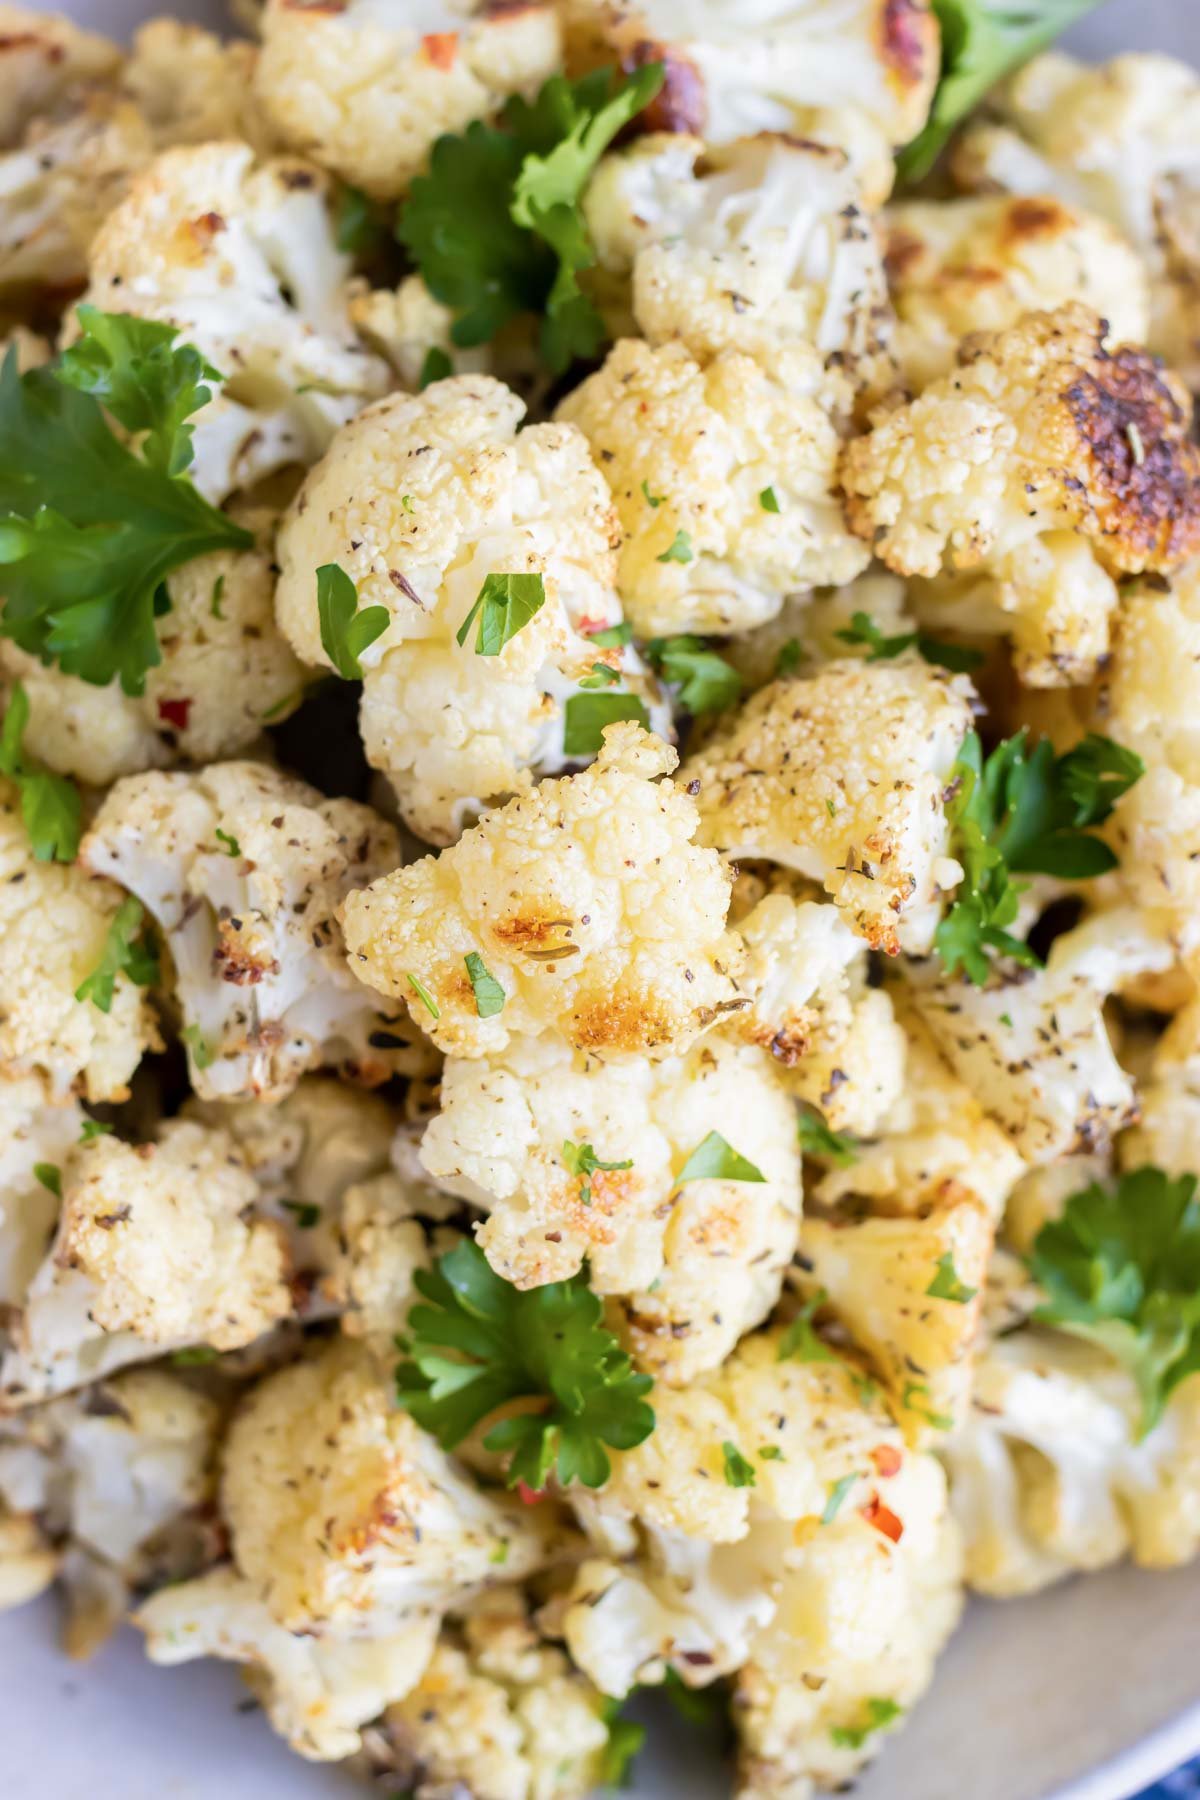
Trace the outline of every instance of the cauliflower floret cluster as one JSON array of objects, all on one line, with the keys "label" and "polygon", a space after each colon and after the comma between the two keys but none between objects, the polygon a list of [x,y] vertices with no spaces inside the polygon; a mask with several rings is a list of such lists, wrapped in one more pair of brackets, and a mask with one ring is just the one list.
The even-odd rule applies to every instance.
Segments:
[{"label": "cauliflower floret cluster", "polygon": [[64,16],[7,4],[0,8],[0,141],[6,149],[18,140],[33,117],[55,112],[80,89],[111,79],[120,67],[121,53],[115,44],[100,36],[80,29]]},{"label": "cauliflower floret cluster", "polygon": [[1120,576],[1176,568],[1200,547],[1200,454],[1190,437],[1191,404],[1180,382],[1138,348],[1106,346],[1102,320],[1074,302],[1053,312],[1030,313],[1006,330],[965,340],[957,370],[931,383],[917,400],[893,412],[847,448],[842,468],[850,523],[893,571],[927,578],[977,574],[987,579],[963,585],[959,608],[954,586],[933,598],[971,630],[1011,631],[1018,673],[1031,686],[1068,685],[1090,679],[1106,656]]},{"label": "cauliflower floret cluster", "polygon": [[307,785],[259,763],[212,764],[196,774],[154,772],[122,779],[110,790],[81,848],[83,866],[121,879],[158,921],[173,962],[193,1085],[202,1098],[283,1097],[312,1066],[348,1066],[367,1083],[385,1080],[393,1066],[386,1020],[346,968],[336,908],[351,889],[399,861],[396,831],[367,807],[344,799],[328,800]]},{"label": "cauliflower floret cluster", "polygon": [[[596,665],[619,679],[623,691],[654,700],[657,693],[631,650],[593,645],[589,637],[621,625],[621,609],[613,587],[616,524],[607,489],[580,434],[570,426],[540,424],[517,433],[525,407],[512,392],[490,377],[462,377],[433,385],[419,396],[397,395],[380,401],[344,430],[301,488],[280,530],[277,611],[282,629],[305,663],[332,667],[321,633],[315,568],[335,561],[356,585],[360,606],[383,606],[388,626],[363,654],[362,736],[369,762],[387,773],[409,825],[430,842],[452,843],[470,813],[527,786],[527,771],[557,772],[572,754],[566,735],[572,697],[597,680]],[[494,653],[481,653],[477,605],[489,579],[535,577],[540,597],[535,613]]]}]

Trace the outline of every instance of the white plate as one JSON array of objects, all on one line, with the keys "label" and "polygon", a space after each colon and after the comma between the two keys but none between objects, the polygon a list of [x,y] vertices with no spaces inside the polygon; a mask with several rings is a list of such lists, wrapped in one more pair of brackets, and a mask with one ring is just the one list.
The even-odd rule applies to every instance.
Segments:
[{"label": "white plate", "polygon": [[[976,1603],[940,1668],[931,1694],[854,1793],[864,1800],[1123,1800],[1200,1750],[1200,1565],[1179,1573],[1151,1575],[1124,1568],[1057,1588],[1033,1600],[1005,1605]],[[127,1631],[87,1666],[67,1664],[54,1647],[55,1608],[48,1602],[0,1617],[0,1798],[6,1800],[337,1800],[363,1792],[335,1769],[302,1763],[275,1740],[259,1716],[244,1711],[245,1691],[230,1667],[203,1663],[163,1672],[145,1663],[135,1634]],[[1133,47],[1175,49],[1200,62],[1200,0],[1112,0],[1071,37],[1096,56]],[[664,1725],[641,1760],[629,1800],[727,1800],[729,1785],[706,1751],[676,1725]],[[122,34],[153,10],[135,0],[66,0],[66,10],[96,27]],[[220,9],[201,0],[175,0],[178,16],[218,21]]]}]

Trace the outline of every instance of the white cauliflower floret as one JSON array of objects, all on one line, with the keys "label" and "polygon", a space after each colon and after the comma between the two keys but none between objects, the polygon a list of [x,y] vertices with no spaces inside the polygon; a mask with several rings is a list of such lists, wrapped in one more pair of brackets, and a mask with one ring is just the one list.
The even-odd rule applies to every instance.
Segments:
[{"label": "white cauliflower floret", "polygon": [[173,958],[193,1086],[203,1098],[282,1098],[312,1066],[347,1065],[365,1082],[384,1080],[392,1067],[388,1052],[371,1042],[387,1029],[377,1006],[347,971],[335,912],[348,891],[400,860],[396,831],[364,804],[325,797],[300,781],[258,763],[214,764],[195,774],[153,772],[126,778],[112,787],[82,845],[83,866],[119,877],[155,917]]},{"label": "white cauliflower floret", "polygon": [[[557,1031],[572,1047],[601,1054],[682,1054],[721,1014],[738,1006],[734,978],[739,943],[725,928],[731,877],[715,853],[691,844],[698,818],[692,800],[671,781],[655,782],[675,766],[675,753],[631,722],[609,727],[597,762],[574,777],[550,782],[488,814],[451,848],[401,869],[346,899],[342,916],[351,969],[380,992],[405,1000],[412,1015],[449,1054],[479,1056],[504,1049],[514,1035]],[[501,1012],[481,1019],[464,958],[477,954],[506,996]]]},{"label": "white cauliflower floret", "polygon": [[104,37],[84,31],[62,15],[7,4],[0,7],[0,144],[7,148],[18,141],[26,126],[36,116],[53,114],[74,103],[80,90],[112,80],[121,67],[122,55],[117,45]]},{"label": "white cauliflower floret", "polygon": [[325,451],[336,429],[389,384],[387,367],[363,348],[350,326],[345,288],[351,260],[337,251],[328,206],[329,180],[309,164],[278,160],[255,166],[253,151],[243,143],[225,142],[168,150],[153,162],[103,224],[91,248],[88,303],[172,325],[222,373],[213,398],[196,416],[191,479],[214,502],[286,465],[311,463]]},{"label": "white cauliflower floret", "polygon": [[893,347],[906,383],[914,393],[954,370],[960,341],[975,331],[1008,329],[1029,311],[1080,301],[1105,320],[1115,343],[1146,342],[1150,307],[1149,285],[1142,259],[1107,219],[1067,205],[1047,194],[1018,197],[992,196],[944,201],[909,201],[889,207],[885,220],[886,263],[891,296],[898,318]]},{"label": "white cauliflower floret", "polygon": [[782,132],[857,145],[867,132],[885,146],[898,146],[917,134],[924,124],[937,80],[940,41],[936,22],[926,0],[898,7],[889,0],[851,0],[833,7],[825,0],[758,0],[752,14],[733,12],[720,0],[564,0],[569,59],[640,64],[662,59],[666,68],[665,87],[646,115],[652,128],[693,132],[717,144],[758,132]]},{"label": "white cauliflower floret", "polygon": [[879,243],[843,154],[828,147],[765,134],[707,150],[701,139],[656,133],[602,159],[582,203],[599,264],[605,273],[631,283],[635,326],[653,345],[677,340],[702,362],[728,348],[772,357],[799,338],[844,367],[860,383],[886,382],[889,368],[886,350],[890,313]]},{"label": "white cauliflower floret", "polygon": [[414,1800],[431,1800],[450,1791],[469,1793],[473,1800],[582,1800],[601,1783],[609,1734],[605,1719],[608,1702],[572,1667],[562,1652],[545,1644],[528,1620],[519,1590],[500,1590],[483,1598],[457,1628],[445,1627],[424,1677],[404,1699],[389,1707],[378,1725],[365,1736],[371,1773],[398,1781]]},{"label": "white cauliflower floret", "polygon": [[[846,450],[842,470],[850,523],[897,573],[927,577],[974,574],[985,579],[964,584],[960,613],[969,630],[1011,630],[1019,676],[1034,687],[1078,684],[1092,677],[1108,652],[1110,619],[1117,607],[1117,576],[1172,569],[1200,548],[1200,452],[1189,437],[1191,405],[1180,381],[1130,345],[1107,350],[1102,320],[1074,302],[1053,312],[1029,314],[1006,330],[965,340],[957,370],[931,383],[917,400],[888,414]],[[933,597],[954,617],[954,587]]]},{"label": "white cauliflower floret", "polygon": [[127,696],[116,681],[100,688],[45,665],[6,639],[0,640],[0,673],[23,683],[30,706],[23,742],[30,755],[51,768],[100,786],[145,769],[181,762],[202,764],[247,751],[261,736],[265,721],[282,719],[302,698],[305,674],[274,622],[274,574],[271,552],[273,515],[243,510],[238,521],[258,534],[258,546],[248,551],[220,551],[195,559],[168,576],[164,584],[171,606],[157,625],[162,661],[147,671],[143,695]]},{"label": "white cauliflower floret", "polygon": [[86,1117],[76,1103],[48,1104],[40,1079],[33,1076],[0,1080],[0,1308],[20,1303],[53,1238],[58,1215],[58,1196],[34,1174],[37,1166],[56,1168],[79,1141]]},{"label": "white cauliflower floret", "polygon": [[841,442],[838,421],[850,399],[849,381],[810,345],[797,340],[762,361],[730,349],[702,367],[679,342],[654,346],[626,338],[614,346],[603,366],[563,400],[557,416],[581,427],[611,488],[623,535],[617,565],[617,589],[636,632],[649,635],[696,631],[737,632],[758,625],[778,612],[788,591],[817,583],[848,581],[867,565],[868,552],[847,530],[836,486]]},{"label": "white cauliflower floret", "polygon": [[35,1516],[27,1513],[12,1513],[0,1504],[0,1613],[31,1601],[53,1584],[59,1570],[60,1556],[43,1532]]},{"label": "white cauliflower floret", "polygon": [[437,1615],[415,1610],[392,1632],[367,1639],[289,1631],[278,1624],[252,1584],[226,1565],[188,1582],[163,1588],[142,1606],[132,1621],[145,1633],[149,1659],[167,1667],[210,1655],[246,1665],[246,1680],[260,1700],[274,1729],[302,1756],[321,1761],[340,1761],[361,1748],[361,1728],[411,1688],[421,1675],[437,1642]]},{"label": "white cauliflower floret", "polygon": [[560,30],[554,7],[534,0],[499,7],[480,0],[428,0],[415,10],[396,0],[343,0],[318,8],[294,5],[291,0],[268,0],[261,21],[262,46],[254,87],[273,128],[285,142],[381,200],[403,194],[442,133],[460,133],[472,120],[492,114],[514,93],[530,97],[561,65]]},{"label": "white cauliflower floret", "polygon": [[952,1502],[966,1541],[968,1582],[983,1592],[998,1595],[1026,1594],[1075,1571],[1100,1568],[1130,1553],[1141,1566],[1164,1569],[1188,1561],[1200,1550],[1200,1383],[1194,1375],[1174,1389],[1160,1423],[1141,1437],[1141,1404],[1133,1376],[1101,1349],[1061,1333],[1028,1327],[997,1340],[979,1361],[970,1420],[942,1447],[951,1478]]},{"label": "white cauliflower floret", "polygon": [[1054,51],[1034,59],[988,102],[991,117],[975,121],[961,136],[952,160],[953,175],[964,188],[1055,196],[1069,205],[1085,207],[1108,219],[1145,258],[1151,274],[1150,348],[1178,368],[1193,389],[1200,385],[1200,236],[1197,232],[1197,206],[1200,201],[1200,82],[1193,67],[1164,55],[1130,52],[1097,67]]},{"label": "white cauliflower floret", "polygon": [[8,1079],[29,1074],[42,1076],[50,1098],[60,1102],[76,1091],[91,1102],[126,1099],[130,1077],[147,1049],[159,1049],[161,1042],[147,995],[123,972],[117,975],[108,1013],[75,993],[100,962],[113,919],[125,897],[111,882],[89,878],[82,866],[35,861],[22,819],[19,797],[9,781],[0,782],[0,1075]]},{"label": "white cauliflower floret", "polygon": [[420,275],[406,276],[395,289],[372,289],[359,278],[350,284],[349,313],[354,328],[376,354],[384,357],[407,390],[418,391],[430,351],[439,351],[448,359],[454,375],[496,373],[497,365],[494,342],[468,348],[455,345],[450,334],[455,316],[452,309],[435,298]]},{"label": "white cauliflower floret", "polygon": [[12,1505],[35,1510],[52,1540],[64,1548],[62,1571],[70,1608],[65,1644],[71,1655],[89,1654],[121,1620],[132,1589],[194,1572],[213,1552],[217,1536],[208,1521],[216,1482],[215,1463],[220,1414],[217,1403],[162,1369],[130,1371],[79,1394],[48,1402],[0,1430],[0,1494]]},{"label": "white cauliflower floret", "polygon": [[[768,1061],[754,1048],[706,1040],[682,1058],[604,1062],[548,1037],[512,1040],[504,1052],[482,1061],[450,1060],[442,1076],[442,1110],[428,1125],[420,1147],[421,1163],[439,1185],[487,1211],[478,1240],[496,1273],[522,1289],[571,1277],[586,1259],[594,1291],[621,1299],[609,1313],[639,1363],[667,1382],[681,1383],[722,1362],[742,1334],[762,1321],[774,1305],[795,1246],[800,1206],[800,1164],[793,1110]],[[677,1180],[688,1158],[709,1134],[715,1121],[726,1121],[734,1148],[760,1171],[763,1181]],[[564,1160],[564,1145],[590,1145],[601,1162],[632,1165],[573,1174]]]},{"label": "white cauliflower floret", "polygon": [[376,1638],[401,1629],[408,1614],[459,1599],[500,1578],[517,1580],[548,1563],[562,1537],[551,1508],[527,1509],[514,1497],[485,1491],[394,1403],[391,1370],[349,1339],[340,1338],[260,1382],[243,1401],[229,1428],[220,1496],[236,1566],[284,1629],[334,1637]]},{"label": "white cauliflower floret", "polygon": [[202,1343],[224,1352],[248,1344],[293,1311],[285,1239],[275,1224],[243,1218],[258,1198],[258,1188],[228,1133],[177,1119],[161,1126],[157,1142],[133,1146],[103,1135],[71,1148],[57,1172],[63,1202],[51,1251],[29,1283],[11,1325],[11,1345],[0,1365],[0,1391],[7,1406],[23,1406],[167,1349]]},{"label": "white cauliflower floret", "polygon": [[[599,663],[628,675],[621,686],[652,699],[657,695],[632,651],[593,646],[589,634],[620,624],[622,612],[613,587],[616,522],[607,489],[581,434],[568,425],[539,424],[517,433],[525,408],[515,394],[487,376],[436,382],[421,395],[394,395],[371,407],[343,431],[301,488],[280,530],[277,612],[281,628],[305,662],[328,668],[317,606],[316,566],[335,560],[356,584],[360,606],[383,606],[388,627],[363,654],[362,734],[368,761],[388,774],[408,824],[430,842],[452,843],[467,815],[528,786],[528,771],[557,773],[564,765],[566,708]],[[478,653],[481,620],[471,617],[487,580],[495,573],[537,577],[543,602],[496,656]]]},{"label": "white cauliflower floret", "polygon": [[809,679],[779,680],[757,694],[683,767],[683,777],[697,783],[702,839],[730,855],[767,858],[822,883],[853,926],[875,949],[928,946],[937,922],[941,888],[958,881],[957,865],[950,860],[944,794],[954,762],[972,721],[970,684],[910,656],[876,663],[848,660],[828,664]]},{"label": "white cauliflower floret", "polygon": [[246,41],[225,42],[211,32],[172,16],[151,19],[134,33],[131,54],[121,73],[121,90],[133,99],[159,146],[201,144],[220,139],[243,139],[260,151],[269,147],[269,130],[250,89],[257,52]]},{"label": "white cauliflower floret", "polygon": [[415,1276],[442,1251],[451,1249],[459,1239],[456,1233],[431,1231],[426,1221],[448,1218],[458,1209],[454,1201],[413,1180],[386,1171],[349,1187],[342,1202],[337,1251],[321,1289],[325,1299],[342,1309],[341,1329],[350,1337],[367,1339],[384,1357],[394,1352],[396,1335],[402,1334],[410,1306],[416,1297]]}]

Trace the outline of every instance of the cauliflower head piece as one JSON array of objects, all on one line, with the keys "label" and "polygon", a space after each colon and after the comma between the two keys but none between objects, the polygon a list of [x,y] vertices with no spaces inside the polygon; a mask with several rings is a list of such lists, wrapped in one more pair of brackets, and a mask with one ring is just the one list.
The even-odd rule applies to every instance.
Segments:
[{"label": "cauliflower head piece", "polygon": [[682,777],[697,784],[701,840],[729,855],[766,858],[822,884],[853,928],[871,947],[887,951],[928,946],[937,925],[942,887],[954,885],[958,866],[948,858],[949,832],[943,795],[958,751],[971,725],[971,688],[965,677],[948,675],[913,655],[876,663],[848,659],[827,664],[810,678],[780,679],[753,696],[683,767]]},{"label": "cauliflower head piece", "polygon": [[[449,849],[400,869],[347,898],[341,915],[351,969],[374,990],[406,1001],[411,1015],[447,1054],[476,1057],[504,1050],[513,1036],[555,1032],[573,1048],[605,1056],[681,1054],[726,1011],[736,1007],[737,939],[725,929],[731,878],[715,852],[691,843],[698,823],[694,803],[679,785],[655,779],[675,767],[675,752],[631,722],[608,727],[597,762],[577,775],[550,782],[488,814]],[[504,992],[502,1009],[481,1018],[466,959],[474,954]]]},{"label": "cauliflower head piece", "polygon": [[53,1585],[60,1567],[60,1554],[47,1537],[33,1514],[10,1511],[0,1505],[0,1612],[5,1612],[36,1598]]},{"label": "cauliflower head piece", "polygon": [[214,503],[287,465],[307,465],[323,454],[337,429],[390,384],[389,370],[360,343],[349,321],[346,290],[351,260],[337,250],[329,208],[330,182],[322,172],[309,164],[281,159],[256,164],[252,148],[236,141],[172,148],[156,158],[105,221],[91,247],[86,300],[106,311],[123,311],[174,326],[223,376],[212,398],[196,416],[191,480]]},{"label": "cauliflower head piece", "polygon": [[603,366],[563,400],[557,416],[581,428],[611,488],[622,532],[615,580],[634,631],[649,636],[685,632],[739,633],[772,617],[795,588],[850,580],[867,565],[868,553],[847,528],[837,490],[840,430],[850,399],[850,383],[810,345],[799,339],[762,360],[728,349],[702,367],[682,344],[623,339],[610,352]]},{"label": "cauliflower head piece", "polygon": [[[1053,312],[1027,314],[1010,328],[966,340],[957,370],[932,382],[918,399],[888,415],[846,449],[842,470],[850,523],[897,573],[924,577],[976,575],[962,593],[961,616],[968,629],[1010,630],[1020,679],[1035,687],[1077,684],[1091,678],[1106,656],[1119,576],[1176,568],[1200,547],[1200,454],[1190,437],[1191,403],[1181,383],[1139,348],[1106,346],[1103,320],[1074,302]],[[953,613],[954,587],[936,597]]]},{"label": "cauliflower head piece", "polygon": [[113,80],[121,68],[122,54],[116,43],[95,33],[84,31],[60,14],[6,4],[0,8],[0,147],[11,148],[34,117],[57,114],[76,103],[80,92]]},{"label": "cauliflower head piece", "polygon": [[55,1231],[59,1207],[58,1196],[41,1181],[35,1170],[57,1169],[81,1138],[86,1114],[70,1098],[58,1104],[48,1103],[41,1079],[33,1075],[0,1079],[0,1307],[19,1305],[43,1260]]},{"label": "cauliflower head piece", "polygon": [[336,909],[350,889],[399,861],[396,831],[364,804],[325,797],[302,782],[256,762],[229,762],[192,773],[151,773],[123,778],[110,790],[81,846],[83,866],[121,878],[156,918],[172,957],[194,1090],[204,1099],[282,1098],[310,1067],[337,1064],[368,1084],[386,1079],[393,1066],[388,1047],[396,1042],[378,1008],[346,969]]},{"label": "cauliflower head piece", "polygon": [[268,0],[261,18],[261,46],[254,91],[274,131],[284,142],[378,199],[392,199],[404,193],[440,135],[461,132],[471,121],[494,113],[515,93],[531,99],[540,85],[561,66],[561,35],[555,7],[530,0],[500,7],[482,0],[434,0],[415,11],[396,0],[340,0],[318,8],[295,5],[292,0]]}]

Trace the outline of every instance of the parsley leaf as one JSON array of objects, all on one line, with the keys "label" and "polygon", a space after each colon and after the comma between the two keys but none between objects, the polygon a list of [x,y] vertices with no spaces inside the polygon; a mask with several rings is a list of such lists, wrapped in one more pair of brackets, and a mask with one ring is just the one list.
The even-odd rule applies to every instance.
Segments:
[{"label": "parsley leaf", "polygon": [[847,1495],[860,1478],[859,1472],[851,1471],[830,1485],[827,1501],[821,1515],[821,1525],[828,1525],[834,1522]]},{"label": "parsley leaf", "polygon": [[722,1445],[725,1484],[735,1488],[756,1487],[757,1479],[756,1472],[751,1464],[731,1441],[725,1441]]},{"label": "parsley leaf", "polygon": [[965,1304],[975,1297],[979,1289],[963,1283],[957,1273],[952,1254],[948,1252],[939,1257],[934,1276],[925,1291],[925,1295],[958,1304]]},{"label": "parsley leaf", "polygon": [[671,544],[666,551],[657,556],[656,560],[661,563],[676,562],[682,564],[687,564],[694,560],[694,551],[689,533],[681,529],[676,532]]},{"label": "parsley leaf", "polygon": [[633,1159],[611,1162],[602,1161],[596,1155],[593,1147],[589,1142],[578,1145],[566,1139],[562,1147],[563,1161],[572,1175],[581,1177],[580,1199],[583,1206],[590,1206],[592,1199],[590,1175],[598,1171],[608,1172],[628,1170],[633,1167]]},{"label": "parsley leaf", "polygon": [[75,997],[79,1002],[91,1001],[103,1014],[110,1012],[117,976],[124,972],[137,986],[153,986],[160,978],[159,957],[147,924],[143,906],[135,896],[129,896],[119,907],[110,924],[99,962],[76,990]]},{"label": "parsley leaf", "polygon": [[776,1361],[795,1360],[802,1362],[837,1362],[841,1360],[837,1354],[818,1334],[813,1323],[814,1317],[827,1300],[826,1290],[822,1289],[816,1292],[803,1306],[787,1328],[779,1342]]},{"label": "parsley leaf", "polygon": [[590,690],[619,685],[622,679],[621,671],[601,662],[593,662],[590,674],[579,678],[578,685],[581,689]]},{"label": "parsley leaf", "polygon": [[905,1709],[890,1698],[871,1697],[867,1700],[863,1722],[853,1727],[836,1726],[831,1728],[830,1739],[837,1747],[855,1750],[861,1749],[870,1735],[898,1719]]},{"label": "parsley leaf", "polygon": [[744,686],[738,671],[699,637],[685,634],[673,637],[651,639],[646,646],[647,659],[667,682],[678,688],[681,703],[694,717],[726,710],[740,698]]},{"label": "parsley leaf", "polygon": [[339,186],[334,209],[335,240],[338,250],[347,255],[365,257],[375,252],[380,246],[384,231],[383,221],[377,206],[364,191],[344,183]]},{"label": "parsley leaf", "polygon": [[766,1178],[757,1167],[739,1154],[715,1129],[709,1133],[689,1156],[676,1179],[676,1186],[697,1179],[718,1179],[762,1183]]},{"label": "parsley leaf", "polygon": [[798,1136],[801,1148],[805,1154],[830,1160],[838,1167],[849,1167],[858,1159],[849,1139],[833,1131],[815,1108],[805,1108],[800,1111],[797,1121]]},{"label": "parsley leaf", "polygon": [[68,779],[32,765],[25,757],[21,746],[30,711],[28,696],[21,682],[14,684],[0,732],[0,772],[10,778],[18,787],[24,825],[29,836],[34,860],[72,862],[77,854],[81,831],[81,799],[77,787]]},{"label": "parsley leaf", "polygon": [[447,352],[438,346],[430,346],[423,359],[418,381],[418,387],[421,392],[434,383],[451,377],[454,372],[453,362]]},{"label": "parsley leaf", "polygon": [[505,991],[499,981],[489,973],[478,952],[467,953],[464,959],[467,973],[473,990],[478,1018],[486,1019],[495,1016],[502,1011],[506,998]]},{"label": "parsley leaf", "polygon": [[955,1422],[952,1416],[934,1411],[929,1402],[929,1387],[924,1383],[909,1381],[904,1386],[901,1397],[901,1407],[915,1414],[937,1430],[947,1431],[952,1430]]},{"label": "parsley leaf", "polygon": [[81,1145],[89,1142],[101,1136],[111,1134],[115,1128],[111,1123],[90,1118],[85,1119],[82,1125],[79,1141]]},{"label": "parsley leaf", "polygon": [[607,648],[627,646],[632,640],[632,628],[626,620],[617,624],[588,634],[590,642],[594,645]]},{"label": "parsley leaf", "polygon": [[1155,1425],[1173,1388],[1187,1375],[1200,1369],[1200,1202],[1196,1197],[1197,1178],[1189,1174],[1173,1179],[1152,1166],[1126,1171],[1111,1188],[1095,1182],[1069,1198],[1061,1216],[1041,1227],[1028,1258],[1030,1271],[1047,1296],[1033,1319],[1095,1342],[1124,1363],[1136,1381],[1143,1408],[1143,1430]]},{"label": "parsley leaf", "polygon": [[543,577],[536,573],[488,573],[477,597],[456,635],[456,640],[460,647],[465,646],[473,624],[478,620],[474,654],[496,658],[504,648],[540,611],[546,599]]},{"label": "parsley leaf", "polygon": [[47,1162],[34,1163],[32,1172],[36,1180],[55,1197],[61,1201],[62,1197],[62,1180],[60,1167]]},{"label": "parsley leaf", "polygon": [[856,611],[852,616],[850,627],[837,631],[838,639],[849,644],[861,644],[869,647],[868,662],[893,659],[914,646],[925,661],[955,672],[967,672],[979,666],[984,660],[983,652],[945,642],[920,631],[886,636],[865,611]]},{"label": "parsley leaf", "polygon": [[[249,548],[253,536],[207,503],[183,475],[192,453],[187,416],[210,396],[201,379],[213,372],[191,346],[170,347],[171,328],[82,307],[83,336],[53,365],[19,374],[14,350],[0,366],[0,552],[5,600],[1,630],[27,652],[93,684],[105,685],[117,675],[128,694],[141,694],[146,670],[162,661],[154,621],[169,605],[164,580],[177,567],[212,550]],[[104,408],[138,436],[138,448],[130,448],[111,431]]]},{"label": "parsley leaf", "polygon": [[773,514],[779,514],[780,510],[778,499],[773,487],[767,485],[759,494],[760,505],[763,510]]},{"label": "parsley leaf", "polygon": [[774,674],[775,679],[792,675],[806,655],[798,638],[793,637],[785,641],[778,653]]},{"label": "parsley leaf", "polygon": [[432,1018],[436,1020],[440,1019],[440,1007],[422,982],[414,975],[408,971],[406,978],[408,984]]},{"label": "parsley leaf", "polygon": [[387,608],[380,605],[369,606],[359,613],[357,590],[353,581],[338,564],[325,564],[316,569],[321,645],[340,677],[347,680],[362,680],[363,673],[359,659],[364,650],[386,631],[390,618]]},{"label": "parsley leaf", "polygon": [[516,1399],[536,1399],[541,1408],[508,1416],[489,1430],[483,1442],[490,1451],[511,1452],[507,1483],[541,1489],[553,1469],[563,1486],[577,1479],[590,1488],[603,1485],[612,1469],[604,1446],[630,1450],[654,1430],[654,1414],[644,1397],[653,1384],[648,1376],[634,1373],[629,1358],[602,1324],[602,1306],[582,1271],[571,1280],[520,1291],[494,1273],[479,1247],[468,1238],[440,1258],[432,1270],[418,1272],[414,1281],[427,1304],[414,1306],[408,1317],[408,1358],[397,1370],[399,1401],[448,1451],[456,1447],[474,1428]]},{"label": "parsley leaf", "polygon": [[289,1211],[295,1218],[299,1229],[313,1229],[319,1222],[321,1215],[321,1207],[314,1203],[284,1199],[280,1203],[283,1209]]},{"label": "parsley leaf", "polygon": [[223,846],[224,854],[233,859],[239,858],[242,854],[239,842],[234,835],[227,833],[218,826],[215,830],[215,836],[219,843]]},{"label": "parsley leaf", "polygon": [[571,695],[564,708],[563,755],[571,759],[596,755],[602,746],[603,732],[611,724],[625,720],[637,722],[644,729],[649,730],[649,715],[641,699],[627,693],[590,692]]},{"label": "parsley leaf", "polygon": [[202,1072],[211,1066],[215,1059],[215,1051],[205,1038],[198,1024],[192,1023],[183,1028],[180,1033],[181,1041],[187,1046],[191,1060],[196,1070]]},{"label": "parsley leaf", "polygon": [[598,1779],[601,1786],[608,1788],[620,1788],[626,1785],[631,1772],[631,1765],[644,1744],[646,1734],[645,1727],[620,1715],[621,1702],[611,1698],[606,1704],[603,1717],[608,1731],[608,1738],[599,1758]]},{"label": "parsley leaf", "polygon": [[999,80],[1043,49],[1075,21],[1097,5],[1099,0],[932,0],[941,30],[942,72],[927,125],[897,158],[900,178],[916,182],[929,171],[955,128]]}]

